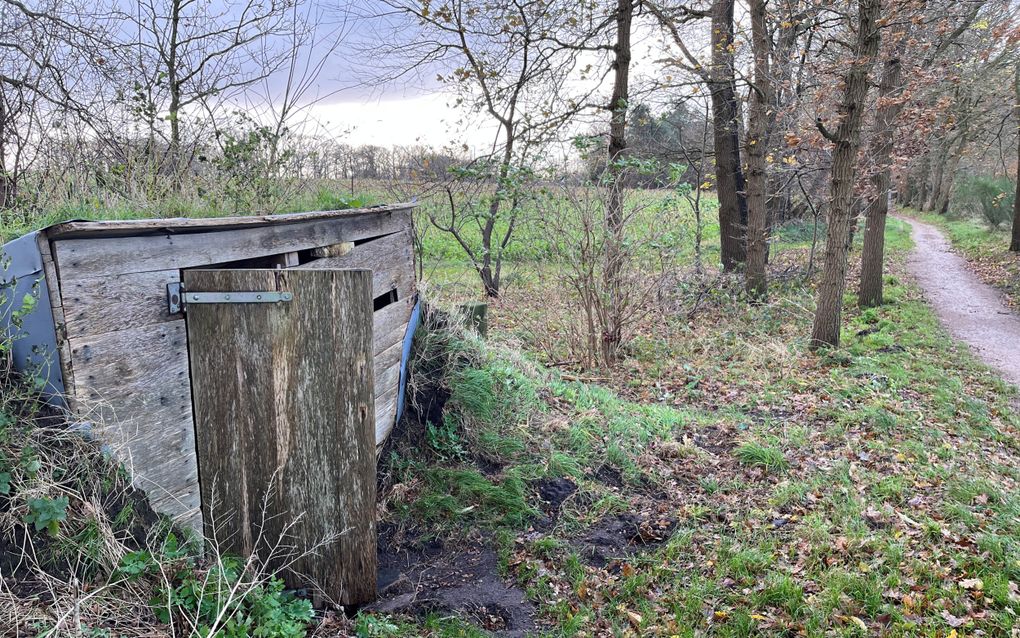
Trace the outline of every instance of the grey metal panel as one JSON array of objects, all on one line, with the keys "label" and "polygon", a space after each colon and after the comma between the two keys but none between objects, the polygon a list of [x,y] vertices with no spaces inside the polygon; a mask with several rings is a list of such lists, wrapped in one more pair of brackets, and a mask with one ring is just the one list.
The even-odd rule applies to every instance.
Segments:
[{"label": "grey metal panel", "polygon": [[12,350],[15,367],[39,383],[53,404],[63,406],[64,386],[58,357],[55,326],[42,261],[37,242],[39,232],[35,231],[4,244],[2,250],[3,271],[0,275],[0,323],[4,336],[12,338]]}]

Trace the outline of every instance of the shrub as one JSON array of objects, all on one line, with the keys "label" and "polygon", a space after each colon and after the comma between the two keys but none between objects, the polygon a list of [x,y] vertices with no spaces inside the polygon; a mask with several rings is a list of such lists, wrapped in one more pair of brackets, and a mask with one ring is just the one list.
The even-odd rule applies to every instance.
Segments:
[{"label": "shrub", "polygon": [[980,177],[969,177],[960,183],[956,191],[957,209],[968,214],[983,218],[991,228],[996,229],[1012,220],[1015,192],[1015,185],[1006,177]]}]

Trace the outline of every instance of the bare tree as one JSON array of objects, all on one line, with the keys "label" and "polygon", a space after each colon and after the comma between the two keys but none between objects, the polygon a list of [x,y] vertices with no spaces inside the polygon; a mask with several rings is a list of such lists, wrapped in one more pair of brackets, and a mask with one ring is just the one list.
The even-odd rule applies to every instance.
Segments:
[{"label": "bare tree", "polygon": [[[713,117],[713,142],[717,193],[719,202],[721,257],[723,268],[728,271],[733,270],[746,261],[745,231],[747,223],[747,206],[744,171],[740,158],[739,129],[739,102],[736,87],[734,14],[735,0],[712,0],[710,9],[706,10],[681,4],[671,8],[660,6],[650,0],[643,3],[666,30],[672,41],[680,50],[680,57],[670,60],[671,64],[696,75],[707,87],[711,98]],[[703,64],[687,44],[680,28],[683,24],[707,17],[711,17],[711,63]]]},{"label": "bare tree", "polygon": [[732,270],[746,261],[745,231],[748,217],[745,184],[739,148],[739,108],[736,89],[734,57],[734,12],[735,0],[714,0],[711,12],[712,52],[712,62],[709,77],[709,88],[713,105],[714,127],[714,146],[716,165],[716,180],[719,204],[721,255],[722,264],[725,270]]},{"label": "bare tree", "polygon": [[54,128],[92,119],[92,102],[100,84],[99,79],[105,75],[106,53],[112,46],[107,38],[105,16],[71,2],[52,0],[27,5],[17,0],[0,0],[0,208],[11,208],[18,200],[22,180],[34,166],[46,139]]},{"label": "bare tree", "polygon": [[631,40],[634,12],[636,4],[634,0],[617,0],[614,14],[615,24],[612,65],[613,88],[607,108],[610,114],[607,166],[605,184],[607,195],[605,203],[605,216],[606,236],[604,278],[604,293],[608,300],[602,338],[603,360],[609,364],[615,364],[623,338],[624,316],[624,301],[622,297],[622,278],[624,254],[622,249],[626,234],[626,221],[624,213],[624,175],[626,168],[627,141],[626,137],[631,59]]},{"label": "bare tree", "polygon": [[[138,80],[151,113],[164,113],[169,126],[167,145],[170,169],[176,182],[192,159],[182,146],[181,122],[192,108],[196,110],[209,100],[223,102],[239,91],[269,76],[288,59],[275,45],[273,37],[290,33],[289,24],[294,15],[288,10],[293,0],[232,0],[225,3],[214,3],[209,0],[140,0],[135,6],[135,12],[121,17],[137,32],[132,37],[139,65],[148,72]],[[154,116],[150,121],[154,129],[157,123]]]},{"label": "bare tree", "polygon": [[813,349],[839,345],[843,294],[845,287],[849,247],[850,225],[854,218],[853,191],[855,182],[857,154],[860,143],[864,106],[869,87],[869,75],[880,44],[880,31],[877,23],[881,12],[881,0],[858,0],[856,37],[853,46],[853,56],[843,81],[842,97],[838,110],[838,122],[835,131],[829,131],[820,118],[816,124],[824,138],[834,144],[830,184],[831,197],[825,259],[817,296],[817,302],[810,344]]},{"label": "bare tree", "polygon": [[[386,43],[373,48],[374,55],[396,61],[396,68],[384,68],[384,81],[404,79],[415,73],[435,71],[437,79],[457,94],[459,103],[497,127],[487,159],[475,163],[465,175],[469,180],[485,179],[491,186],[488,196],[466,209],[455,202],[448,210],[461,210],[460,220],[469,219],[477,227],[481,242],[475,244],[458,232],[454,218],[434,215],[429,218],[439,229],[454,235],[476,268],[486,295],[495,298],[500,292],[503,257],[512,240],[521,214],[521,179],[531,173],[537,149],[586,104],[587,94],[571,97],[567,82],[577,62],[577,51],[554,40],[564,16],[558,5],[540,0],[515,0],[494,5],[476,0],[455,0],[437,7],[412,0],[382,0],[394,12],[387,17],[391,26]],[[459,190],[451,185],[448,195]]]}]

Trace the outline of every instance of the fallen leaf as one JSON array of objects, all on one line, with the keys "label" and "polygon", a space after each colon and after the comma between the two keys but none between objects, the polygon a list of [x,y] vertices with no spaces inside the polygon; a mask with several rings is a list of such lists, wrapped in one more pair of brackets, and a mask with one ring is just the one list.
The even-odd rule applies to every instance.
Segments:
[{"label": "fallen leaf", "polygon": [[631,611],[627,611],[627,615],[630,622],[635,628],[639,628],[644,618],[639,614],[635,612]]},{"label": "fallen leaf", "polygon": [[956,616],[945,610],[941,610],[941,616],[950,627],[955,628],[961,627],[968,622],[966,618],[961,618]]}]

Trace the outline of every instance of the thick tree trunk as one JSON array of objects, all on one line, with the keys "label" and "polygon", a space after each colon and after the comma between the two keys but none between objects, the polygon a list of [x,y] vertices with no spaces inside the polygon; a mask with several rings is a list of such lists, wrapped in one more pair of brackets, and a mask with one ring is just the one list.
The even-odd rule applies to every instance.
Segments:
[{"label": "thick tree trunk", "polygon": [[626,133],[629,93],[629,74],[631,58],[631,34],[634,6],[633,0],[617,0],[616,19],[616,41],[614,47],[613,75],[614,79],[610,103],[611,115],[608,149],[608,191],[605,206],[606,240],[604,276],[604,293],[606,297],[607,315],[603,326],[602,351],[604,362],[610,365],[616,361],[622,340],[623,322],[623,308],[622,289],[624,232],[623,169],[620,162],[626,153],[627,148]]},{"label": "thick tree trunk", "polygon": [[747,266],[745,276],[745,289],[751,300],[763,300],[767,294],[767,284],[768,226],[766,158],[775,114],[773,107],[774,93],[769,65],[771,42],[767,28],[765,0],[751,0],[752,43],[754,54],[754,84],[752,88],[746,146],[747,166]]},{"label": "thick tree trunk", "polygon": [[858,0],[858,24],[855,57],[845,79],[842,101],[839,108],[838,127],[834,133],[829,133],[819,121],[819,126],[825,136],[835,144],[831,174],[831,198],[825,260],[818,290],[817,303],[810,344],[812,349],[839,345],[841,321],[842,301],[846,281],[849,229],[852,217],[852,199],[856,168],[856,157],[860,142],[864,105],[869,86],[869,73],[880,43],[880,35],[876,22],[881,11],[881,0]]},{"label": "thick tree trunk", "polygon": [[715,0],[712,9],[712,66],[709,85],[713,112],[713,125],[716,178],[719,208],[721,259],[724,270],[731,271],[746,261],[746,250],[744,236],[748,216],[744,180],[739,153],[738,109],[735,82],[732,44],[734,39],[733,24],[735,0]]},{"label": "thick tree trunk", "polygon": [[1014,208],[1014,217],[1012,227],[1011,241],[1009,250],[1015,252],[1020,252],[1020,144],[1018,144],[1018,172],[1017,187],[1015,195]]},{"label": "thick tree trunk", "polygon": [[902,108],[902,103],[896,98],[902,89],[902,66],[898,52],[885,63],[879,89],[879,103],[872,146],[872,154],[877,165],[875,174],[872,179],[874,198],[867,207],[866,211],[859,291],[859,304],[862,308],[881,305],[883,301],[883,281],[884,237],[888,208],[892,170],[895,122]]},{"label": "thick tree trunk", "polygon": [[1016,65],[1015,80],[1016,105],[1014,111],[1014,115],[1017,122],[1018,141],[1017,148],[1017,184],[1014,202],[1014,217],[1013,221],[1010,247],[1010,251],[1020,252],[1020,63]]}]

